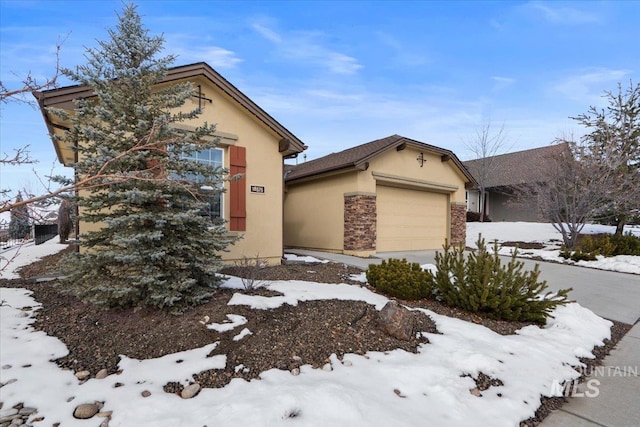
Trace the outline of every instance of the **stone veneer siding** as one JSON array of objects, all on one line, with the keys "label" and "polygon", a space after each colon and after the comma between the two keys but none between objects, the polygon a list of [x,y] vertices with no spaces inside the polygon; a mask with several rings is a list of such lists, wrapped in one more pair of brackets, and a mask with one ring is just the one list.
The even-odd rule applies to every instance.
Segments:
[{"label": "stone veneer siding", "polygon": [[466,244],[466,203],[451,203],[451,240],[450,242],[452,246],[460,246],[464,247]]},{"label": "stone veneer siding", "polygon": [[369,194],[345,194],[344,199],[344,250],[351,251],[375,250],[376,246],[377,231],[376,216],[376,196]]}]

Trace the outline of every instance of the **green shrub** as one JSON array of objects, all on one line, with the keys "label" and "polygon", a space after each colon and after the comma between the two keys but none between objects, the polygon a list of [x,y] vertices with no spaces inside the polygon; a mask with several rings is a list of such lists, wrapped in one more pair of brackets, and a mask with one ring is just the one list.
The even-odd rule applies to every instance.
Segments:
[{"label": "green shrub", "polygon": [[607,257],[619,255],[631,255],[640,256],[640,238],[630,233],[620,236],[610,234],[588,235],[581,236],[575,251],[569,251],[564,248],[561,252],[560,256],[566,259],[571,259],[575,261],[583,260],[588,261],[595,260],[597,255],[602,255]]},{"label": "green shrub", "polygon": [[418,263],[409,263],[404,259],[389,259],[388,261],[384,259],[380,265],[370,265],[366,273],[367,280],[369,284],[385,294],[398,298],[412,300],[424,298],[431,295],[431,289],[427,273],[422,269]]},{"label": "green shrub", "polygon": [[560,252],[559,256],[565,259],[570,259],[576,262],[581,261],[595,261],[600,253],[597,249],[591,252],[583,251],[580,247],[574,251],[569,250],[563,245]]},{"label": "green shrub", "polygon": [[516,259],[517,248],[508,263],[503,266],[497,254],[497,241],[494,245],[492,254],[487,249],[484,239],[480,237],[477,243],[478,250],[465,256],[463,249],[444,245],[444,252],[436,253],[436,275],[427,272],[436,296],[448,305],[483,315],[490,318],[544,323],[550,312],[557,306],[567,304],[567,294],[571,289],[560,290],[557,294],[543,293],[547,289],[546,281],[538,281],[539,273],[538,265],[531,271],[523,271],[524,263]]},{"label": "green shrub", "polygon": [[640,237],[635,236],[630,233],[624,234],[626,235],[618,236],[612,235],[611,239],[615,247],[614,255],[629,255],[640,256]]},{"label": "green shrub", "polygon": [[578,248],[583,252],[595,255],[613,256],[616,250],[616,244],[611,240],[612,235],[608,234],[604,234],[602,235],[585,235],[580,238],[578,244]]}]

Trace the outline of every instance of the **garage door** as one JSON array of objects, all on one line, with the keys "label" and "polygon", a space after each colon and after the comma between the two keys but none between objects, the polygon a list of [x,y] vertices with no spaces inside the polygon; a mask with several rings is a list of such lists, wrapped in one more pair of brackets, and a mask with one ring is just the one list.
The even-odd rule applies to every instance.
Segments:
[{"label": "garage door", "polygon": [[376,248],[378,252],[411,250],[440,249],[444,243],[447,236],[448,214],[448,196],[444,194],[378,185],[377,190],[377,243]]}]

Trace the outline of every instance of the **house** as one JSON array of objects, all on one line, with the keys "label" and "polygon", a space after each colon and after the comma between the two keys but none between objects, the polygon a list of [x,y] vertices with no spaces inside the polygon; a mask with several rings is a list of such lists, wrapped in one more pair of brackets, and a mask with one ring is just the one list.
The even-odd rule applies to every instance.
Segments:
[{"label": "house", "polygon": [[[161,84],[169,84],[190,81],[194,86],[194,95],[186,109],[201,108],[202,114],[187,126],[181,123],[181,128],[188,130],[201,126],[204,121],[217,124],[216,134],[220,139],[219,146],[203,154],[212,164],[224,166],[233,174],[242,173],[243,179],[225,183],[226,191],[216,203],[217,215],[227,220],[230,234],[242,236],[222,257],[226,261],[258,256],[271,263],[279,263],[283,254],[283,174],[284,158],[295,156],[307,148],[299,139],[207,64],[203,62],[171,68]],[[74,100],[93,96],[91,90],[84,86],[69,86],[35,93],[50,134],[57,135],[67,130],[69,125],[47,111],[49,107],[60,108],[70,111],[74,110]],[[52,138],[59,162],[72,168],[76,160],[76,150]],[[79,236],[93,224],[79,223]]]},{"label": "house", "polygon": [[[516,191],[517,187],[530,183],[541,182],[544,170],[550,159],[567,149],[567,143],[558,144],[462,162],[479,183],[485,185],[485,213],[493,221],[517,221],[534,222],[538,220],[537,209],[528,202],[518,200]],[[467,190],[467,209],[472,212],[480,212],[480,188],[475,188]],[[486,182],[482,183],[483,170],[486,170]]]},{"label": "house", "polygon": [[475,180],[456,156],[451,151],[397,135],[393,135],[298,165],[287,171],[285,182],[285,246],[320,250],[366,257],[379,252],[411,250],[439,249],[447,240],[453,244],[465,244],[466,220],[465,189],[476,186]]}]

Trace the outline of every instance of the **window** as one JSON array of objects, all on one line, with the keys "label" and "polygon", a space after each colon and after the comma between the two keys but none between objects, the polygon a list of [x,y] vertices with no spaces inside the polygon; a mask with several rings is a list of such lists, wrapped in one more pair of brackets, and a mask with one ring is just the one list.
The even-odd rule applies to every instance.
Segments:
[{"label": "window", "polygon": [[[204,150],[181,155],[181,158],[201,163],[204,163],[213,167],[224,168],[223,154],[223,150],[219,148],[212,148]],[[203,194],[206,194],[207,190],[211,191],[211,196],[203,198],[206,203],[207,201],[207,209],[203,214],[212,218],[222,218],[223,214],[222,193],[213,193],[213,189],[202,186],[201,189]],[[202,177],[193,175],[194,176],[186,176],[195,182],[202,182]]]}]

